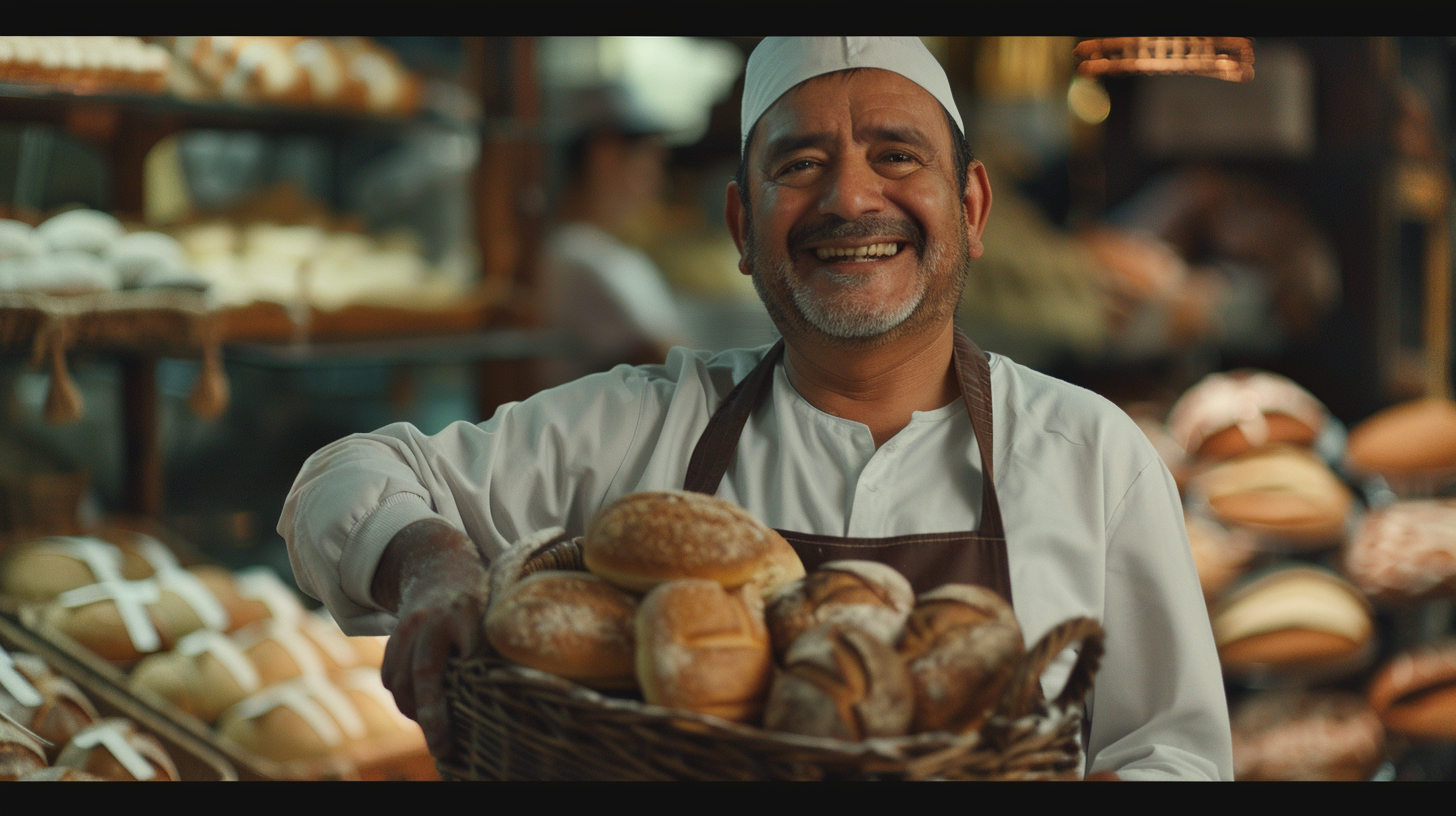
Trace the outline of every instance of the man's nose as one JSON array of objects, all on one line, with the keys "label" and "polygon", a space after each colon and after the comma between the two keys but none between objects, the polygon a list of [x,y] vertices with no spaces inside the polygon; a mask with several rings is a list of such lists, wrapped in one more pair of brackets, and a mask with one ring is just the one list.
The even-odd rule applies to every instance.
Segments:
[{"label": "man's nose", "polygon": [[852,221],[865,214],[879,211],[884,208],[883,185],[884,180],[863,158],[838,162],[828,180],[821,199],[820,212],[836,215],[847,221]]}]

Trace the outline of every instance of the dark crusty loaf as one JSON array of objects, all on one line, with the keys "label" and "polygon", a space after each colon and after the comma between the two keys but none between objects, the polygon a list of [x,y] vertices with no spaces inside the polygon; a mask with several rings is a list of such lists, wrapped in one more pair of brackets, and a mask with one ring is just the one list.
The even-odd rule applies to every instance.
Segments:
[{"label": "dark crusty loaf", "polygon": [[830,623],[809,630],[797,638],[787,652],[784,669],[776,675],[765,712],[765,727],[771,730],[856,741],[867,738],[900,736],[909,732],[915,708],[914,689],[907,667],[892,646],[878,637],[851,624]]},{"label": "dark crusty loaf", "polygon": [[920,595],[908,619],[899,650],[906,661],[916,689],[915,731],[948,731],[960,734],[978,728],[995,707],[1025,652],[1022,634],[1011,608],[998,593],[983,587],[959,584],[949,584]]}]

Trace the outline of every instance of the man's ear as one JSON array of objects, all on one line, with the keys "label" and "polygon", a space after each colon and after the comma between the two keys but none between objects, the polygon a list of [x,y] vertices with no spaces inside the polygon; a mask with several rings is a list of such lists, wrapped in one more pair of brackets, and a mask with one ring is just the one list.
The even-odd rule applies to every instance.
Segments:
[{"label": "man's ear", "polygon": [[728,229],[740,254],[738,266],[741,273],[745,275],[752,275],[747,263],[746,245],[747,235],[747,216],[743,208],[736,181],[730,181],[727,186],[725,208],[725,218]]},{"label": "man's ear", "polygon": [[972,160],[967,169],[967,185],[963,203],[967,220],[970,254],[972,258],[980,257],[984,249],[981,239],[991,206],[992,194],[984,165],[978,160]]}]

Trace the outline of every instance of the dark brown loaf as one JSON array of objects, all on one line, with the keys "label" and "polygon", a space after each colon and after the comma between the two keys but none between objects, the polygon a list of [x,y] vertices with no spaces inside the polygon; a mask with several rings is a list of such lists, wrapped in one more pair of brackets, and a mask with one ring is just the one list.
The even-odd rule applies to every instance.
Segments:
[{"label": "dark brown loaf", "polygon": [[867,631],[851,624],[832,623],[813,628],[799,636],[787,651],[784,669],[775,676],[765,714],[765,729],[854,741],[867,738],[902,736],[909,732],[915,708],[914,688],[906,665],[892,646]]},{"label": "dark brown loaf", "polygon": [[631,595],[590,572],[545,571],[536,573],[505,589],[502,597],[494,599],[485,622],[486,637],[498,653],[510,660],[601,689],[628,689],[636,687],[634,619],[639,602]]},{"label": "dark brown loaf", "polygon": [[709,714],[745,723],[759,721],[772,678],[773,660],[767,630],[763,620],[762,601],[756,590],[746,585],[731,593],[716,581],[705,579],[684,579],[662,583],[645,596],[636,615],[636,674],[645,700],[652,704]]},{"label": "dark brown loaf", "polygon": [[766,619],[777,658],[782,661],[790,646],[805,632],[817,626],[834,622],[852,623],[890,645],[898,642],[904,623],[915,603],[915,595],[910,583],[896,570],[878,562],[858,560],[842,560],[825,563],[805,577],[783,588],[767,602]]},{"label": "dark brown loaf", "polygon": [[908,619],[899,649],[909,668],[916,691],[914,731],[948,731],[960,734],[978,728],[996,705],[1026,651],[1021,631],[1009,604],[994,591],[980,586],[949,584],[921,595]]},{"label": "dark brown loaf", "polygon": [[630,494],[608,505],[592,521],[581,544],[586,568],[625,589],[644,593],[661,582],[687,578],[715,580],[730,590],[749,583],[766,596],[806,574],[802,563],[787,541],[745,510],[729,502],[708,495],[685,491],[661,491]]}]

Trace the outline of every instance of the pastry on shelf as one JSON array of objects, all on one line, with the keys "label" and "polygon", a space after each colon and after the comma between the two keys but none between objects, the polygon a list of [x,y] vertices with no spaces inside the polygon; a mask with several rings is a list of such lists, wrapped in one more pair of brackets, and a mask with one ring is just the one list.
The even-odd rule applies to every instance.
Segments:
[{"label": "pastry on shelf", "polygon": [[1277,690],[1258,693],[1234,707],[1231,716],[1235,780],[1242,781],[1368,781],[1386,758],[1386,736],[1380,721],[1368,703],[1357,694],[1333,690]]},{"label": "pastry on shelf", "polygon": [[1281,564],[1253,576],[1223,597],[1210,612],[1213,632],[1223,670],[1230,677],[1278,675],[1293,677],[1341,676],[1366,666],[1375,648],[1374,612],[1364,594],[1343,578],[1328,570],[1297,564]]},{"label": "pastry on shelf", "polygon": [[1399,501],[1369,511],[1342,551],[1341,567],[1345,574],[1368,595],[1388,602],[1407,603],[1449,596],[1456,592],[1456,499]]},{"label": "pastry on shelf", "polygon": [[1456,642],[1446,639],[1403,651],[1382,666],[1371,682],[1368,692],[1369,703],[1389,731],[1420,740],[1445,741],[1456,739]]}]

